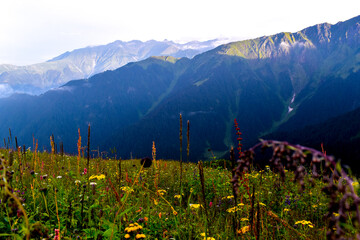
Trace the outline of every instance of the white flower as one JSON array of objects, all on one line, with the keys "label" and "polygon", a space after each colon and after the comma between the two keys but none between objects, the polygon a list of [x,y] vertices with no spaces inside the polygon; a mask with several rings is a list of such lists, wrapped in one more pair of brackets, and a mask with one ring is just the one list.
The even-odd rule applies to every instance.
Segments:
[{"label": "white flower", "polygon": [[97,183],[95,182],[90,182],[91,187],[92,186],[97,185]]},{"label": "white flower", "polygon": [[57,176],[58,179],[61,179],[63,177],[61,176]]}]

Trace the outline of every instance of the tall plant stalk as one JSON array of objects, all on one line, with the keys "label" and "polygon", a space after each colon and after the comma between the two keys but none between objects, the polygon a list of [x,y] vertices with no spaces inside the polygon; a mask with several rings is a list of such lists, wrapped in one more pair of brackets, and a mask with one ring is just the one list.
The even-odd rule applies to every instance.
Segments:
[{"label": "tall plant stalk", "polygon": [[190,124],[188,119],[187,124],[187,163],[189,160],[189,154],[190,140]]},{"label": "tall plant stalk", "polygon": [[88,126],[88,136],[87,151],[87,171],[91,170],[89,169],[90,155],[90,123]]},{"label": "tall plant stalk", "polygon": [[78,136],[79,134],[77,145],[78,150],[77,163],[77,174],[79,177],[80,173],[80,166],[81,150],[81,141],[80,128],[78,128]]},{"label": "tall plant stalk", "polygon": [[179,134],[180,150],[180,190],[182,186],[182,138],[183,140],[182,131],[182,116],[180,113],[179,121],[180,127]]}]

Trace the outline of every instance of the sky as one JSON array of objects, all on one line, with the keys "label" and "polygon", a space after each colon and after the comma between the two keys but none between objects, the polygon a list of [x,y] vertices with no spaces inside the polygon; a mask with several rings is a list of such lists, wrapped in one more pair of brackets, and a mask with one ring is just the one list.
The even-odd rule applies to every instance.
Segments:
[{"label": "sky", "polygon": [[360,0],[303,0],[299,1],[283,0],[150,0],[0,0],[0,64],[27,65],[46,61],[67,51],[90,46],[107,44],[116,40],[128,41],[135,40],[147,41],[152,39],[161,41],[165,39],[183,43],[188,41],[197,40],[201,41],[218,38],[224,38],[234,40],[242,40],[284,32],[295,32],[316,24],[327,22],[333,24],[360,15]]}]

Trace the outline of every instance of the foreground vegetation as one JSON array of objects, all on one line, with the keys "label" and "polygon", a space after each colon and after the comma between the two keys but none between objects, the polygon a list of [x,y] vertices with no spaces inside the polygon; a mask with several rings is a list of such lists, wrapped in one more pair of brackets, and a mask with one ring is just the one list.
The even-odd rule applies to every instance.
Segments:
[{"label": "foreground vegetation", "polygon": [[[96,158],[89,161],[79,156],[69,156],[61,154],[23,151],[1,150],[1,176],[0,239],[41,239],[45,238],[66,239],[234,239],[317,239],[331,238],[346,237],[355,239],[359,228],[356,212],[360,206],[355,197],[346,199],[345,203],[348,207],[348,211],[342,210],[340,201],[349,191],[346,184],[343,192],[332,189],[327,195],[325,190],[328,185],[322,177],[314,179],[312,171],[304,169],[300,183],[292,180],[299,180],[299,171],[278,171],[276,161],[261,169],[242,169],[239,177],[239,168],[246,166],[240,162],[235,172],[225,169],[232,163],[224,161],[207,163],[205,168],[202,163],[181,163],[177,161],[153,160],[151,168],[144,168],[138,160],[116,160]],[[359,183],[351,177],[351,186],[358,196],[360,192]],[[331,179],[331,184],[339,186],[347,179],[339,177]],[[244,162],[250,155],[243,154]]]}]

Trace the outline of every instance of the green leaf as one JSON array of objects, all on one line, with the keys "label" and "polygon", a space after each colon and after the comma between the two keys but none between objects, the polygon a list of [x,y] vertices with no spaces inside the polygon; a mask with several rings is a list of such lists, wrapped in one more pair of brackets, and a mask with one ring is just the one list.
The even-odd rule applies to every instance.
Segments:
[{"label": "green leaf", "polygon": [[341,161],[338,161],[336,164],[336,169],[340,174],[342,170],[341,164]]},{"label": "green leaf", "polygon": [[106,230],[102,235],[107,238],[110,238],[113,233],[113,235],[116,234],[118,232],[117,229],[110,228]]}]

